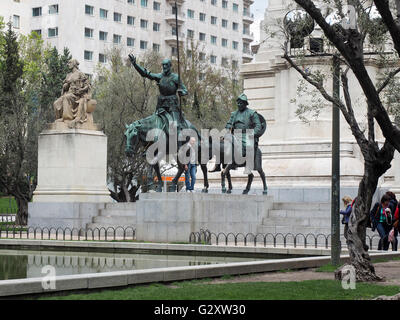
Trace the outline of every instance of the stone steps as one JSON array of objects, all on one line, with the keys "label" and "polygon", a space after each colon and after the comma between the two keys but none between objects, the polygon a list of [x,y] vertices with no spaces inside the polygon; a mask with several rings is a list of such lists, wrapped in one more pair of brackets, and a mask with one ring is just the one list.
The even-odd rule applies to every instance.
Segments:
[{"label": "stone steps", "polygon": [[[131,202],[129,203],[107,203],[104,209],[99,209],[99,215],[92,218],[92,222],[87,224],[87,228],[95,229],[108,228],[110,227],[116,229],[120,227],[127,228],[125,227],[131,226],[135,229],[136,219],[136,202]],[[120,235],[123,231],[119,228],[116,235]],[[113,230],[108,231],[108,235],[113,235]],[[104,232],[104,230],[101,231]]]},{"label": "stone steps", "polygon": [[111,225],[122,226],[134,225],[136,222],[136,213],[135,215],[129,216],[115,216],[117,215],[109,216],[99,216],[93,217],[92,222],[94,223]]},{"label": "stone steps", "polygon": [[114,216],[132,217],[136,216],[136,210],[122,210],[104,209],[100,209],[99,212],[99,216],[107,217]]},{"label": "stone steps", "polygon": [[329,211],[329,213],[331,209],[331,205],[330,203],[322,202],[321,203],[315,202],[306,202],[308,203],[300,202],[301,203],[295,202],[274,202],[273,205],[273,209],[280,210],[286,210],[307,211]]},{"label": "stone steps", "polygon": [[276,209],[272,209],[274,210],[269,210],[268,215],[269,218],[285,218],[289,219],[300,218],[329,218],[330,220],[331,215],[330,211],[316,210],[292,210]]},{"label": "stone steps", "polygon": [[270,217],[268,218],[263,218],[262,225],[269,226],[269,225],[282,226],[302,226],[319,227],[323,227],[330,226],[330,217],[328,218],[321,217],[305,218],[292,218]]}]

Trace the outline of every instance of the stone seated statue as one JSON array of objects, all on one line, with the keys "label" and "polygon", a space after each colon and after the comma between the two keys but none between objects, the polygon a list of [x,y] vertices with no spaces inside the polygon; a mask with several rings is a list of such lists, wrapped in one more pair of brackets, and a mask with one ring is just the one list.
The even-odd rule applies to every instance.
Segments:
[{"label": "stone seated statue", "polygon": [[52,129],[61,129],[62,127],[86,129],[91,130],[97,130],[97,128],[94,124],[93,119],[93,113],[96,107],[96,100],[91,98],[91,85],[88,76],[79,70],[79,62],[73,58],[68,65],[71,71],[64,81],[61,97],[57,99],[54,103],[55,116],[56,120],[52,125]]}]

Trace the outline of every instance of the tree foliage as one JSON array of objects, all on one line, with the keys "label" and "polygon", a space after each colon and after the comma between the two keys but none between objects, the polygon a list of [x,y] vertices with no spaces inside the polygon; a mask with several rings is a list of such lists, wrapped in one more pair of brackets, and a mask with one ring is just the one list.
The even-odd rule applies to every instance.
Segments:
[{"label": "tree foliage", "polygon": [[[14,196],[18,205],[17,223],[24,225],[27,223],[28,211],[28,203],[32,198],[37,182],[37,151],[38,135],[46,126],[49,116],[44,116],[51,112],[52,108],[49,104],[41,104],[44,92],[51,92],[61,85],[66,73],[59,70],[55,71],[49,69],[49,61],[45,59],[50,53],[50,49],[44,47],[41,37],[34,33],[27,36],[17,36],[9,22],[6,32],[0,32],[0,67],[1,73],[0,82],[0,190],[5,194]],[[47,77],[59,77],[58,82],[47,84],[42,81]],[[62,60],[57,53],[57,60]],[[59,95],[57,91],[52,96]]]}]

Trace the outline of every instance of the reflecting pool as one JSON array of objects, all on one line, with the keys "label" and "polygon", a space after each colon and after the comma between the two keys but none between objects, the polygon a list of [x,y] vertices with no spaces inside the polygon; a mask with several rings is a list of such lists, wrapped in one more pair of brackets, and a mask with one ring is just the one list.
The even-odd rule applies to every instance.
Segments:
[{"label": "reflecting pool", "polygon": [[43,267],[50,265],[56,268],[56,276],[105,272],[127,270],[138,270],[156,268],[202,265],[234,262],[241,262],[261,260],[267,259],[229,257],[201,256],[168,255],[148,254],[141,254],[82,252],[33,251],[8,250],[0,250],[0,280],[41,277],[47,274],[44,270],[42,274]]}]

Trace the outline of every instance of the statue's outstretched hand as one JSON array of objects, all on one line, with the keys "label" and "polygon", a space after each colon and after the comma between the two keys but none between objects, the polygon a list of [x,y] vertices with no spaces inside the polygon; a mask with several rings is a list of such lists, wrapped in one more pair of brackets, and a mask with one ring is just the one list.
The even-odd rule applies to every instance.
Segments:
[{"label": "statue's outstretched hand", "polygon": [[128,56],[132,64],[135,65],[136,63],[136,58],[133,54],[129,54]]}]

